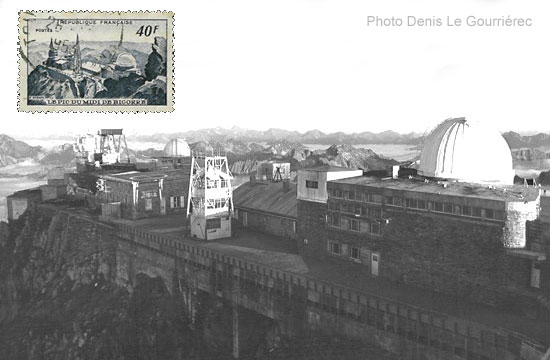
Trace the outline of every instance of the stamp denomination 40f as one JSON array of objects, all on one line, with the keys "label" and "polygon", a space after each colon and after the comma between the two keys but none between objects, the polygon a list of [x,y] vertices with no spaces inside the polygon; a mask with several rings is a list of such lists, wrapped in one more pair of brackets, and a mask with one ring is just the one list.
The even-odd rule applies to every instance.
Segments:
[{"label": "stamp denomination 40f", "polygon": [[173,12],[34,12],[28,11],[19,13],[19,40],[20,62],[19,111],[173,111]]}]

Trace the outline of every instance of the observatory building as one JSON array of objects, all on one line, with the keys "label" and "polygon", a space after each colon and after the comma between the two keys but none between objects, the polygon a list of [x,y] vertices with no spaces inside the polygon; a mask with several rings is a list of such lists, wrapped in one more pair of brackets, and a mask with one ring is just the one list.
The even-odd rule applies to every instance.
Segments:
[{"label": "observatory building", "polygon": [[497,130],[489,128],[478,122],[468,121],[464,118],[451,118],[440,123],[426,138],[420,160],[420,166],[417,174],[427,177],[450,179],[466,182],[513,185],[514,173],[511,152],[505,140]]},{"label": "observatory building", "polygon": [[545,240],[528,234],[540,234],[539,216],[541,200],[540,188],[511,185],[514,175],[510,150],[500,134],[477,123],[471,123],[464,118],[444,120],[430,133],[425,142],[418,171],[408,168],[394,169],[381,176],[371,176],[350,171],[339,171],[337,177],[333,176],[335,169],[325,168],[298,171],[297,217],[298,245],[302,253],[328,260],[356,263],[367,275],[380,277],[449,294],[492,305],[499,305],[503,294],[513,294],[527,303],[536,301],[541,288],[550,292],[549,271],[543,244]]},{"label": "observatory building", "polygon": [[189,146],[187,142],[182,139],[172,139],[165,145],[164,150],[165,156],[158,157],[157,160],[158,169],[191,169],[191,151]]},{"label": "observatory building", "polygon": [[188,144],[185,140],[181,139],[172,139],[165,145],[164,151],[167,157],[187,157],[191,156],[191,152],[190,148]]}]

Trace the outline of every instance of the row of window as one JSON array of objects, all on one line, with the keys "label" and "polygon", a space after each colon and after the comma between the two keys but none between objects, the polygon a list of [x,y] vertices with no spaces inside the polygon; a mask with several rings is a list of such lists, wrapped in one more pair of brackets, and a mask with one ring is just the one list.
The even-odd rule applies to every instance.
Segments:
[{"label": "row of window", "polygon": [[482,218],[498,220],[505,220],[505,215],[504,211],[478,207],[475,207],[444,202],[427,201],[419,199],[404,198],[398,197],[386,196],[385,201],[386,205],[404,207],[422,210],[426,210],[463,216]]},{"label": "row of window", "polygon": [[[171,209],[185,208],[184,196],[170,196],[169,199],[169,205]],[[152,211],[153,209],[153,198],[144,198],[145,207],[145,211]]]},{"label": "row of window", "polygon": [[357,204],[350,204],[334,202],[329,201],[328,206],[329,210],[339,211],[341,212],[348,213],[371,218],[380,219],[382,216],[382,211],[380,207],[370,207],[364,206]]},{"label": "row of window", "polygon": [[[447,213],[456,215],[481,218],[499,220],[505,220],[505,212],[503,211],[485,208],[462,205],[444,202],[428,201],[420,199],[407,198],[388,196],[384,197],[380,194],[364,193],[350,190],[346,191],[338,189],[329,189],[328,192],[330,197],[338,199],[343,199],[353,201],[381,204],[384,199],[386,205],[396,206],[422,210],[430,210],[436,212]],[[359,205],[346,204],[329,203],[329,209],[371,217],[369,210],[361,208]]]},{"label": "row of window", "polygon": [[355,260],[359,260],[360,258],[360,248],[356,247],[350,246],[348,248],[347,254],[343,254],[342,248],[340,244],[341,243],[334,242],[330,242],[329,240],[328,245],[328,251],[333,254],[336,255],[345,255]]},{"label": "row of window", "polygon": [[229,181],[225,179],[215,180],[207,179],[206,181],[208,190],[209,189],[218,188],[225,188],[229,187]]},{"label": "row of window", "polygon": [[381,204],[383,199],[382,195],[378,194],[370,193],[363,193],[355,191],[345,191],[338,189],[329,189],[328,192],[330,197],[349,200],[353,201],[374,203]]},{"label": "row of window", "polygon": [[338,228],[343,230],[373,234],[374,235],[381,235],[381,225],[376,221],[368,221],[350,218],[344,217],[337,213],[329,213],[327,216],[327,222],[330,227]]},{"label": "row of window", "polygon": [[218,209],[225,208],[227,204],[227,199],[225,198],[221,198],[219,199],[207,200],[207,204],[206,205],[207,209]]}]

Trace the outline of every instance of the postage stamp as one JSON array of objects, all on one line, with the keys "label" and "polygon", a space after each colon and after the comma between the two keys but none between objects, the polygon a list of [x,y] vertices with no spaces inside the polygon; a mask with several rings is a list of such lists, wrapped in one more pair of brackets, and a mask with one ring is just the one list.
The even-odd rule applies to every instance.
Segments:
[{"label": "postage stamp", "polygon": [[81,11],[69,12],[23,11],[19,13],[19,95],[18,110],[25,112],[85,111],[89,112],[112,111],[146,111],[164,112],[173,110],[174,94],[173,67],[173,13],[164,11],[152,12],[95,12]]}]

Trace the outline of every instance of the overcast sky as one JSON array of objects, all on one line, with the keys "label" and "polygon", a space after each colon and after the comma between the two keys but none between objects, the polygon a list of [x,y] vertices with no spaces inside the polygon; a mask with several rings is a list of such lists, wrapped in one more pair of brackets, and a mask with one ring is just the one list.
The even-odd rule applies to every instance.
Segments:
[{"label": "overcast sky", "polygon": [[[16,112],[16,66],[17,10],[23,3],[10,0],[0,0],[1,64],[4,74],[1,88],[2,132],[18,136],[76,133],[101,127],[124,127],[130,133],[170,132],[218,126],[263,129],[274,127],[303,131],[316,128],[326,132],[342,131],[349,132],[394,130],[401,132],[424,132],[446,118],[462,116],[486,122],[502,131],[510,130],[550,132],[549,88],[550,84],[550,12],[546,1],[478,0],[455,1],[421,0],[348,1],[344,0],[205,0],[173,2],[155,0],[155,8],[173,10],[176,16],[175,47],[176,111],[168,114],[26,114]],[[446,26],[447,18],[466,20],[469,15],[478,18],[532,18],[532,26],[492,27]],[[93,9],[112,10],[150,8],[151,1],[93,1]],[[68,1],[25,1],[26,9],[75,9],[91,3]],[[403,18],[403,25],[384,27],[368,25],[369,16]],[[427,19],[441,18],[444,25],[429,27],[407,26],[408,16]]]}]

